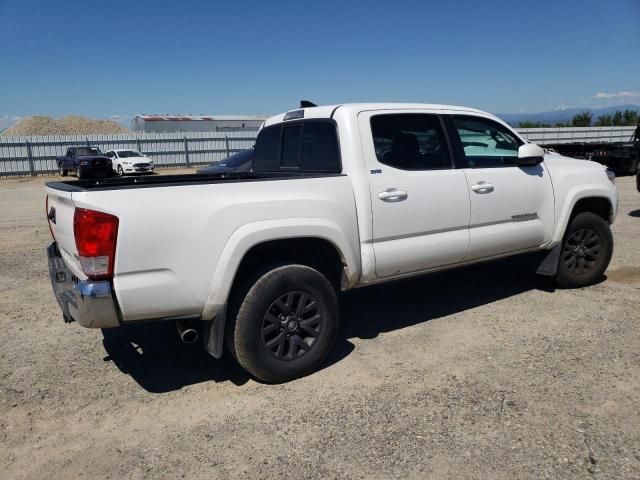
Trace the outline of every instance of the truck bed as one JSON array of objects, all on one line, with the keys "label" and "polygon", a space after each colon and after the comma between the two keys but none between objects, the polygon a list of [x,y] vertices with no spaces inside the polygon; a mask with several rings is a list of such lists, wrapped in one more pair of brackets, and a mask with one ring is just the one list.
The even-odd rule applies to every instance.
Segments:
[{"label": "truck bed", "polygon": [[96,178],[71,181],[63,181],[47,182],[46,186],[59,191],[74,192],[99,191],[178,186],[193,185],[201,185],[221,183],[246,182],[272,180],[279,180],[299,178],[310,178],[334,176],[342,175],[335,173],[310,173],[291,171],[277,172],[247,172],[212,174],[194,174],[160,175],[133,177]]},{"label": "truck bed", "polygon": [[239,261],[253,244],[280,238],[294,238],[308,235],[311,229],[349,253],[349,264],[359,260],[359,237],[351,179],[347,175],[334,173],[266,172],[244,172],[232,174],[192,174],[98,179],[48,183],[46,187],[48,198],[48,214],[56,220],[50,224],[64,262],[74,276],[81,280],[87,279],[79,262],[74,230],[75,209],[88,209],[116,216],[119,220],[115,258],[113,285],[123,322],[201,314],[210,319],[224,304]]}]

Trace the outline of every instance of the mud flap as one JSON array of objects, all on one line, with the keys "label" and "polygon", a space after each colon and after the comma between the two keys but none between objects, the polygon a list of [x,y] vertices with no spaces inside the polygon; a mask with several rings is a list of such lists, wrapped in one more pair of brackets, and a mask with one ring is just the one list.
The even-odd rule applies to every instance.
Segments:
[{"label": "mud flap", "polygon": [[226,307],[211,321],[204,322],[203,333],[203,345],[206,351],[215,358],[219,359],[222,355],[224,335],[224,328],[226,316]]},{"label": "mud flap", "polygon": [[538,267],[536,274],[547,276],[555,276],[558,268],[560,257],[562,244],[560,243],[552,248],[544,258]]}]

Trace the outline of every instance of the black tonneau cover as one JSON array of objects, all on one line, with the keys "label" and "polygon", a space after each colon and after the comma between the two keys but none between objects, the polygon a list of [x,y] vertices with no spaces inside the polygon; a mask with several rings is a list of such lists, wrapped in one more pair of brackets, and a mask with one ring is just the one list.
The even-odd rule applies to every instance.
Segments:
[{"label": "black tonneau cover", "polygon": [[119,177],[86,179],[74,181],[65,181],[47,182],[46,186],[57,190],[71,192],[115,190],[138,188],[167,187],[220,183],[262,181],[339,176],[343,175],[338,173],[310,173],[290,171],[279,171],[277,172],[243,172],[212,174],[191,174],[169,175],[159,175],[136,177]]}]

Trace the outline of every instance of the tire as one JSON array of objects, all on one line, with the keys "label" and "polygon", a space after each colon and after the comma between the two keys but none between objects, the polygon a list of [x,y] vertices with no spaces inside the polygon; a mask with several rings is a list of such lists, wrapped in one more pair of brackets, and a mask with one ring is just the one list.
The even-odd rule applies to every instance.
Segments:
[{"label": "tire", "polygon": [[60,164],[59,167],[59,172],[60,176],[66,177],[68,172],[63,168],[63,164]]},{"label": "tire", "polygon": [[303,376],[315,370],[331,351],[336,337],[339,321],[339,312],[336,294],[330,282],[318,271],[303,265],[286,265],[274,268],[260,275],[238,302],[237,315],[231,317],[227,332],[232,355],[247,372],[257,379],[267,383],[281,383]]},{"label": "tire", "polygon": [[563,288],[578,288],[594,284],[601,280],[609,264],[613,251],[613,239],[609,224],[596,214],[589,212],[583,212],[578,214],[571,220],[564,237],[561,252],[556,279],[557,285]]},{"label": "tire", "polygon": [[78,179],[83,179],[84,177],[84,176],[81,169],[79,168],[80,167],[76,168],[76,175]]},{"label": "tire", "polygon": [[118,177],[119,176],[124,176],[124,172],[121,165],[118,165],[117,170]]}]

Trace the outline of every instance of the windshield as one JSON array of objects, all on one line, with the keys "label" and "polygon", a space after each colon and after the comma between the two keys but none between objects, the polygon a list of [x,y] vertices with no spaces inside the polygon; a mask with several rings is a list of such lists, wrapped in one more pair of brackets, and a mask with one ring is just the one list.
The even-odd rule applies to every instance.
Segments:
[{"label": "windshield", "polygon": [[139,152],[135,150],[125,150],[121,151],[118,151],[118,157],[121,158],[142,157],[143,155]]},{"label": "windshield", "polygon": [[75,156],[80,156],[101,155],[102,154],[99,148],[93,147],[77,147],[79,148],[75,148]]}]

